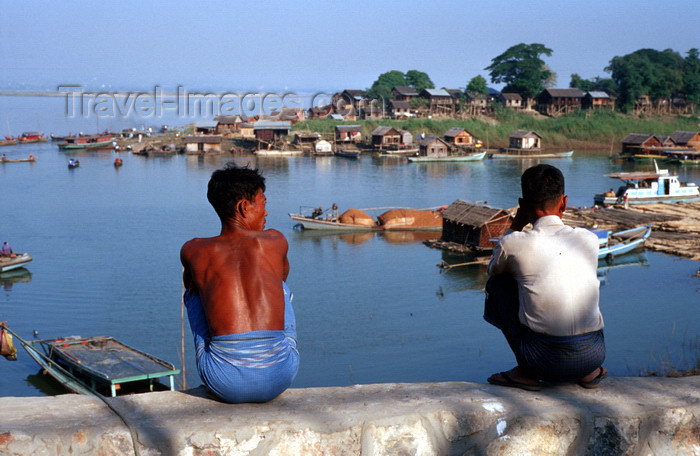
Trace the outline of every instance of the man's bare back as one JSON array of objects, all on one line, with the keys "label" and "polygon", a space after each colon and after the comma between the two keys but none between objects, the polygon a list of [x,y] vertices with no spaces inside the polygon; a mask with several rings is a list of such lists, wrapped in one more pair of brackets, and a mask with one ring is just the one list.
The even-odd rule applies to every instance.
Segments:
[{"label": "man's bare back", "polygon": [[272,229],[264,230],[266,212],[264,192],[260,189],[252,201],[244,200],[235,216],[222,221],[222,231],[220,235],[209,238],[195,238],[184,244],[181,250],[181,260],[184,267],[183,282],[189,291],[200,296],[205,312],[211,336],[233,334],[261,330],[284,330],[284,313],[285,307],[282,281],[286,280],[289,270],[287,257],[288,243],[281,233]]}]

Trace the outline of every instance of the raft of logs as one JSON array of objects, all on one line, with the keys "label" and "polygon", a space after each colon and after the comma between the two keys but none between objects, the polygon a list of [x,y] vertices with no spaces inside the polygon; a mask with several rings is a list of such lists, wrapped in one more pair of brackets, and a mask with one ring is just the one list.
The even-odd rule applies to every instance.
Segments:
[{"label": "raft of logs", "polygon": [[651,223],[652,227],[652,233],[645,243],[645,248],[651,250],[700,261],[700,201],[691,203],[662,203],[630,206],[629,210],[615,207],[605,208],[568,208],[563,217],[564,223],[573,226],[579,226],[592,227],[593,225],[613,231],[617,231]]}]

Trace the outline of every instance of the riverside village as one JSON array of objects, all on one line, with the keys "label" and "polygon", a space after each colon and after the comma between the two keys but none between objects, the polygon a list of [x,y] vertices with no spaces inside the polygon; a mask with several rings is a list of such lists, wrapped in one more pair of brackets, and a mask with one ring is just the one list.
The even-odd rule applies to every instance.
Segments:
[{"label": "riverside village", "polygon": [[[103,100],[130,100],[126,90],[0,90],[0,110],[8,127],[0,143],[0,181],[6,215],[0,221],[0,349],[1,361],[0,446],[1,455],[356,455],[700,455],[700,118],[700,61],[696,48],[686,54],[644,49],[611,59],[607,77],[584,79],[573,73],[569,87],[557,87],[556,76],[540,58],[553,52],[538,43],[514,45],[487,66],[492,86],[478,74],[463,87],[437,87],[428,74],[417,70],[384,72],[367,88],[336,89],[324,97],[300,95],[301,102],[288,107],[282,94],[229,94],[241,107],[252,100],[255,109],[221,110],[222,92],[192,93],[187,105],[206,112],[197,118],[99,115]],[[544,220],[567,227],[584,241],[552,260],[572,269],[528,275],[510,247],[516,240],[544,236]],[[528,316],[524,306],[553,289],[569,307],[592,301],[599,326],[568,334],[537,332],[559,309]],[[598,333],[604,361],[569,376],[541,374],[529,357],[542,356],[561,365],[590,362],[577,349]],[[507,285],[492,285],[498,267],[512,273],[518,339],[490,316]],[[242,301],[283,309],[266,325],[256,323],[262,309],[240,318],[230,310],[216,314],[215,299],[224,289]],[[297,358],[288,382],[273,393],[233,401],[222,389],[271,389],[283,374],[265,370],[282,364],[282,354]],[[216,207],[225,173],[235,173],[256,191]],[[561,174],[561,193],[541,197],[527,186],[531,170],[549,174],[534,183],[543,196]],[[282,278],[283,288],[273,293],[252,292],[264,277]],[[71,98],[89,101],[90,111],[62,117]],[[527,71],[538,67],[534,87],[506,63]],[[644,65],[668,76],[663,91]],[[205,244],[224,238],[231,257]],[[229,317],[245,330],[219,332]],[[579,327],[588,315],[578,308],[570,326]],[[238,261],[265,248],[265,261]],[[548,342],[528,352],[533,340]]]}]

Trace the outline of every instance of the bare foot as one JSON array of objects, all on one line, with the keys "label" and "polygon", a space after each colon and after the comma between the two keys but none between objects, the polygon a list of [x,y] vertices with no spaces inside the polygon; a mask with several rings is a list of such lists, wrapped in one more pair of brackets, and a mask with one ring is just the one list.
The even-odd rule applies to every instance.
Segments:
[{"label": "bare foot", "polygon": [[579,379],[579,382],[587,383],[590,382],[599,376],[603,379],[607,374],[607,369],[601,366],[601,367],[597,368],[586,376]]}]

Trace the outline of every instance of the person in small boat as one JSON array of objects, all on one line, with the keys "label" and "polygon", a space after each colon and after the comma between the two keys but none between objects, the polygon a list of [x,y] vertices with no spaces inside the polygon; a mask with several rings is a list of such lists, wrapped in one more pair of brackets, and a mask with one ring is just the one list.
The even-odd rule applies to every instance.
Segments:
[{"label": "person in small boat", "polygon": [[13,253],[11,246],[9,245],[7,241],[5,241],[0,249],[0,256],[5,257],[10,257]]},{"label": "person in small boat", "polygon": [[[558,168],[543,164],[526,169],[521,178],[522,198],[511,226],[495,247],[489,264],[484,319],[502,331],[516,358],[517,366],[508,371],[494,374],[488,379],[489,383],[537,391],[541,388],[541,380],[549,382],[576,382],[584,388],[596,388],[608,372],[601,366],[605,358],[604,323],[599,307],[599,284],[596,273],[598,261],[598,237],[588,229],[565,226],[560,218],[566,209],[567,197],[564,193],[564,177]],[[523,231],[524,226],[532,223],[532,230]]]},{"label": "person in small boat", "polygon": [[0,158],[0,161],[6,161],[6,154],[5,156],[4,152]]},{"label": "person in small boat", "polygon": [[180,251],[183,268],[184,299],[194,340],[198,372],[206,387],[219,398],[230,403],[270,401],[287,389],[296,377],[299,361],[296,338],[296,326],[291,293],[285,282],[289,273],[288,244],[283,235],[274,229],[265,229],[266,216],[265,179],[256,169],[242,168],[230,165],[213,173],[208,185],[207,197],[220,219],[222,226],[220,235],[208,238],[195,238],[185,243]]},{"label": "person in small boat", "polygon": [[75,162],[76,163],[74,159],[72,158],[70,158],[69,161],[69,166],[71,166],[71,167],[75,166]]}]

